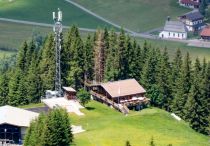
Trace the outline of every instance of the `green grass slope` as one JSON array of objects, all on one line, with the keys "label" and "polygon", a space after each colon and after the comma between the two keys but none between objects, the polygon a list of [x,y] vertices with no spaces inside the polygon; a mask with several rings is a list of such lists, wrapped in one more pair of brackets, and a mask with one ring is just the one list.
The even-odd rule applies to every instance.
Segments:
[{"label": "green grass slope", "polygon": [[96,13],[118,24],[133,30],[136,31],[141,32],[149,30],[154,28],[161,27],[163,26],[167,17],[168,16],[172,16],[170,17],[174,19],[181,14],[185,13],[189,11],[190,10],[182,7],[181,7],[177,4],[177,0],[105,0],[107,1],[101,0],[73,0],[73,1],[78,3]]},{"label": "green grass slope", "polygon": [[[187,46],[187,44],[183,43],[174,42],[163,40],[152,40],[148,39],[146,40],[151,46],[155,48],[159,48],[163,51],[166,46],[169,54],[170,59],[172,59],[176,56],[175,55],[178,48],[182,51],[183,58],[188,51],[190,54],[190,56],[193,61],[197,58],[201,59],[202,61],[204,57],[207,61],[210,61],[210,48],[202,48]],[[139,38],[136,38],[137,41],[142,47],[146,39]]]},{"label": "green grass slope", "polygon": [[155,108],[146,109],[140,112],[131,112],[127,117],[118,112],[113,109],[111,109],[105,105],[93,101],[88,104],[89,110],[86,109],[82,110],[85,114],[85,116],[77,116],[72,114],[70,115],[72,124],[77,125],[82,125],[86,132],[75,135],[75,141],[76,145],[81,146],[124,146],[126,140],[129,140],[133,146],[149,146],[149,142],[152,136],[153,137],[157,146],[165,146],[171,143],[174,146],[209,146],[208,137],[195,132],[184,122],[179,122],[172,118],[169,113],[159,109]]},{"label": "green grass slope", "polygon": [[52,12],[57,10],[58,6],[63,12],[63,23],[64,25],[68,25],[77,24],[79,27],[90,28],[104,27],[105,26],[112,27],[104,22],[92,16],[72,5],[68,3],[63,0],[10,0],[0,0],[0,17],[8,18],[13,19],[23,20],[39,22],[48,23],[53,23],[52,16]]}]

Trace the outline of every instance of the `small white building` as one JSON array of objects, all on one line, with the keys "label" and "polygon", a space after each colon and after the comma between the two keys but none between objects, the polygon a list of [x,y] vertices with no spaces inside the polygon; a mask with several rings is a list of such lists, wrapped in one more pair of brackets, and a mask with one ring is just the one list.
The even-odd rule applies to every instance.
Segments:
[{"label": "small white building", "polygon": [[39,114],[34,112],[29,111],[22,109],[10,106],[6,105],[8,106],[4,106],[0,107],[0,144],[1,146],[1,142],[10,141],[15,143],[19,143],[20,141],[20,140],[24,139],[24,137],[26,133],[27,128],[30,126],[30,122],[34,119],[38,117]]},{"label": "small white building", "polygon": [[162,32],[160,32],[159,36],[160,38],[171,39],[187,39],[187,30],[183,22],[177,21],[173,21],[167,20],[165,24],[164,28]]}]

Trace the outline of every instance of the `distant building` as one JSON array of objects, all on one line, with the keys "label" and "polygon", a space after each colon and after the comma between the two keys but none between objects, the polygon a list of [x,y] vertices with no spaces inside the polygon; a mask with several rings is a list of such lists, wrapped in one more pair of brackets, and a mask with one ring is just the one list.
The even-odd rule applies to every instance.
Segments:
[{"label": "distant building", "polygon": [[17,144],[24,139],[25,133],[26,135],[26,129],[30,126],[30,122],[34,119],[38,117],[39,114],[34,112],[29,111],[22,109],[10,106],[4,106],[0,107],[0,145],[6,141],[7,143],[10,142],[12,143],[13,142]]},{"label": "distant building", "polygon": [[176,39],[187,39],[187,30],[184,24],[185,23],[183,23],[179,21],[173,21],[167,20],[165,24],[164,28],[162,32],[160,32],[159,37],[161,38],[165,38],[169,39],[167,38]]},{"label": "distant building", "polygon": [[200,35],[201,37],[201,39],[210,41],[210,26],[209,26],[205,28],[201,31]]},{"label": "distant building", "polygon": [[180,20],[185,24],[188,31],[196,32],[201,30],[204,26],[205,25],[204,22],[204,16],[198,11],[194,11],[187,13],[181,16],[180,15]]},{"label": "distant building", "polygon": [[201,0],[179,0],[179,4],[182,6],[189,8],[196,9],[198,9],[201,2]]}]

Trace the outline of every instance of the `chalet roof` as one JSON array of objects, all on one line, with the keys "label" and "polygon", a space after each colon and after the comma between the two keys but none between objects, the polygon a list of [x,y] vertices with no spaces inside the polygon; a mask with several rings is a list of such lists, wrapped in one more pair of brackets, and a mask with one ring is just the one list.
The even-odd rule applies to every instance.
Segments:
[{"label": "chalet roof", "polygon": [[210,27],[207,27],[203,29],[200,34],[202,36],[206,36],[210,37]]},{"label": "chalet roof", "polygon": [[134,79],[129,79],[125,80],[117,81],[113,82],[103,83],[100,85],[109,93],[112,98],[125,96],[129,95],[133,95],[137,94],[146,93],[145,89]]},{"label": "chalet roof", "polygon": [[76,90],[71,87],[63,87],[64,90],[70,92],[76,92]]},{"label": "chalet roof", "polygon": [[179,32],[183,33],[187,32],[187,30],[184,24],[185,23],[183,23],[179,21],[166,21],[164,28],[164,31],[175,32]]},{"label": "chalet roof", "polygon": [[181,3],[184,4],[190,4],[191,5],[198,6],[200,3],[196,1],[190,0],[181,0]]},{"label": "chalet roof", "polygon": [[6,105],[7,106],[4,106],[0,107],[0,125],[3,124],[8,124],[21,127],[29,127],[31,121],[37,117],[38,117],[39,114],[34,112],[29,111],[22,109]]},{"label": "chalet roof", "polygon": [[194,11],[187,13],[181,16],[181,17],[189,20],[194,21],[201,19],[205,18],[204,17],[198,10],[194,10]]}]

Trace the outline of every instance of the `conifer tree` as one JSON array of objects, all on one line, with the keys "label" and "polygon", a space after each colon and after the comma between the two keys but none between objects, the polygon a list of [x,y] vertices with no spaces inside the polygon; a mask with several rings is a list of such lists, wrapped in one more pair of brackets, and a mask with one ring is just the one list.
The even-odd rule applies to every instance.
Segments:
[{"label": "conifer tree", "polygon": [[93,80],[93,70],[94,62],[93,47],[93,41],[90,35],[87,38],[84,49],[85,50],[84,53],[84,65],[85,75],[85,79],[92,80]]},{"label": "conifer tree", "polygon": [[49,35],[46,40],[45,40],[40,59],[41,59],[39,65],[39,72],[41,80],[42,85],[41,89],[42,93],[46,90],[52,90],[54,89],[55,71],[55,52],[54,39],[52,35]]},{"label": "conifer tree", "polygon": [[2,106],[8,104],[8,95],[9,89],[8,85],[9,79],[9,73],[10,75],[9,71],[5,72],[1,72],[3,73],[0,75],[0,106]]},{"label": "conifer tree", "polygon": [[[118,39],[118,47],[119,63],[119,72],[118,79],[126,79],[127,75],[128,60],[126,59],[128,59],[126,47],[126,38],[125,33],[123,29],[122,28],[119,36]],[[127,40],[128,42],[128,39]]]},{"label": "conifer tree", "polygon": [[55,109],[49,113],[45,123],[46,125],[44,131],[43,145],[48,146],[69,146],[73,141],[73,136],[71,132],[70,122],[69,119],[68,114],[65,110],[61,109]]},{"label": "conifer tree", "polygon": [[170,70],[170,65],[167,50],[167,48],[165,48],[165,49],[162,56],[157,70],[158,70],[157,77],[157,86],[159,90],[159,94],[158,97],[159,97],[156,102],[160,107],[164,107],[167,111],[170,111],[170,107],[172,100],[171,89],[172,91],[170,84],[170,80],[169,75],[170,75],[169,73],[171,69]]},{"label": "conifer tree", "polygon": [[30,103],[31,102],[39,102],[41,95],[42,97],[41,91],[40,93],[41,88],[40,75],[39,77],[38,72],[37,68],[38,68],[36,53],[34,52],[32,55],[32,57],[31,62],[29,67],[28,72],[26,79],[27,87],[27,97]]},{"label": "conifer tree", "polygon": [[196,59],[196,61],[193,74],[193,78],[192,87],[190,91],[189,97],[186,106],[186,117],[189,122],[191,127],[197,131],[201,133],[207,134],[206,128],[208,124],[208,119],[206,115],[209,115],[208,112],[209,111],[208,106],[207,99],[206,97],[202,95],[202,80],[201,71],[201,67],[200,63],[198,59]]},{"label": "conifer tree", "polygon": [[109,35],[109,47],[107,52],[107,56],[105,64],[105,81],[112,81],[117,80],[118,76],[119,72],[118,74],[119,69],[118,71],[119,66],[118,53],[116,42],[117,42],[117,36],[113,29]]},{"label": "conifer tree", "polygon": [[185,118],[185,105],[187,101],[191,87],[191,82],[192,78],[191,76],[192,72],[191,68],[191,62],[190,58],[189,53],[187,53],[184,59],[184,61],[183,65],[181,69],[181,77],[177,79],[176,88],[177,86],[176,94],[174,98],[173,105],[173,112],[174,112],[178,115],[183,118]]},{"label": "conifer tree", "polygon": [[67,81],[67,77],[68,73],[70,70],[70,61],[73,59],[74,51],[73,45],[76,39],[77,39],[81,36],[79,36],[79,31],[78,29],[74,24],[67,33],[67,36],[65,41],[64,42],[61,52],[61,75],[63,83],[63,85],[67,85],[68,84]]},{"label": "conifer tree", "polygon": [[67,83],[67,85],[73,86],[77,90],[82,87],[83,87],[84,77],[84,72],[85,74],[84,67],[84,49],[82,40],[79,35],[73,42],[70,49],[71,49],[72,53],[72,58],[69,60],[70,70],[68,70],[67,75],[67,79],[66,77]]}]

